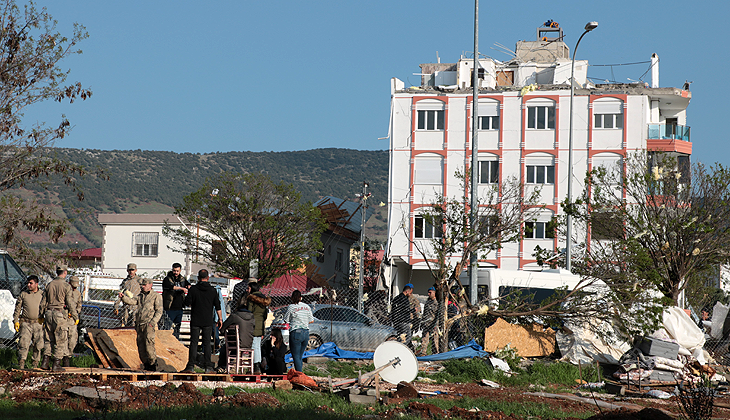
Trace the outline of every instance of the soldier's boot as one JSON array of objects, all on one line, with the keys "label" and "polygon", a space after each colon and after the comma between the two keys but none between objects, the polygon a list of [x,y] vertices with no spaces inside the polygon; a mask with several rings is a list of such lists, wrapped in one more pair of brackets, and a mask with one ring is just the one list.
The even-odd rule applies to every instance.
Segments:
[{"label": "soldier's boot", "polygon": [[253,374],[257,375],[261,374],[261,372],[260,363],[254,363],[254,370]]},{"label": "soldier's boot", "polygon": [[19,359],[19,369],[24,370],[26,365],[26,361],[25,359],[21,359],[20,361]]},{"label": "soldier's boot", "polygon": [[59,359],[55,359],[53,363],[53,365],[51,371],[56,372],[64,372],[65,370],[61,365],[61,360]]},{"label": "soldier's boot", "polygon": [[64,356],[62,360],[62,367],[71,367],[70,361],[70,357],[68,356]]},{"label": "soldier's boot", "polygon": [[41,366],[41,369],[45,370],[49,370],[50,368],[50,356],[44,356]]},{"label": "soldier's boot", "polygon": [[156,372],[157,370],[157,364],[156,362],[152,364],[150,364],[149,363],[148,368],[147,370],[152,372]]}]

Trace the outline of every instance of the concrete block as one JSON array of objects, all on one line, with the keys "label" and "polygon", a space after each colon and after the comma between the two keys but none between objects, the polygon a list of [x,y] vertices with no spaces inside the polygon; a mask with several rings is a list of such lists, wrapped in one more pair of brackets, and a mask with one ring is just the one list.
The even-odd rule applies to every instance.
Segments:
[{"label": "concrete block", "polygon": [[374,396],[349,394],[349,400],[351,403],[360,404],[376,404],[378,399]]}]

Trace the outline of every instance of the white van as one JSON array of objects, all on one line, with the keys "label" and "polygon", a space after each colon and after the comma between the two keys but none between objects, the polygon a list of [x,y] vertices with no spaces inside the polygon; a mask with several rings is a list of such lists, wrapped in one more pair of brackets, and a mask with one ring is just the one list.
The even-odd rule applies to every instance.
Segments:
[{"label": "white van", "polygon": [[[560,269],[548,269],[541,271],[509,270],[494,268],[480,269],[478,273],[477,301],[482,302],[490,301],[494,306],[498,305],[499,298],[519,290],[525,295],[534,295],[534,300],[539,302],[553,295],[558,288],[565,287],[570,291],[581,282],[581,277]],[[465,271],[459,278],[468,295],[470,292],[470,281],[468,271]]]}]

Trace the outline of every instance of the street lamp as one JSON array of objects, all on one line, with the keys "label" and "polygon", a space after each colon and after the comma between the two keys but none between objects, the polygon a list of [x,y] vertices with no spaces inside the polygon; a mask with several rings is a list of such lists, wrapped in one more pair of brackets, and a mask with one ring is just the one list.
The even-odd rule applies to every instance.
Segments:
[{"label": "street lamp", "polygon": [[593,21],[586,24],[584,33],[579,38],[573,51],[573,55],[571,63],[571,73],[570,84],[571,88],[570,95],[570,112],[569,135],[568,168],[568,184],[567,201],[569,206],[566,222],[567,226],[566,233],[566,251],[565,255],[566,261],[566,269],[571,272],[572,225],[572,218],[571,214],[573,201],[572,194],[573,162],[573,123],[574,117],[573,113],[574,91],[574,73],[576,52],[582,38],[589,32],[598,27],[598,22]]}]

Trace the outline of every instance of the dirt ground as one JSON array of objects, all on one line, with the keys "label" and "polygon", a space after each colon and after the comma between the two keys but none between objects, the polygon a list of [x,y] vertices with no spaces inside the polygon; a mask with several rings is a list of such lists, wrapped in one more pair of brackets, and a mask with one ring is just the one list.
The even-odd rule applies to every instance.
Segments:
[{"label": "dirt ground", "polygon": [[[64,409],[88,411],[111,410],[120,407],[119,403],[84,398],[64,392],[68,388],[76,386],[122,391],[127,400],[123,402],[124,409],[143,409],[151,406],[168,407],[214,403],[232,406],[255,407],[259,406],[280,407],[280,402],[267,393],[239,393],[226,397],[220,387],[211,395],[204,395],[195,386],[210,388],[210,382],[189,383],[158,383],[142,386],[113,378],[105,381],[97,381],[82,375],[50,375],[28,371],[0,371],[0,385],[4,387],[7,395],[18,403],[42,400]],[[525,390],[512,388],[490,388],[477,384],[431,384],[413,383],[418,391],[434,392],[439,391],[439,395],[428,397],[418,401],[403,402],[386,413],[385,418],[397,418],[406,413],[420,416],[425,419],[455,417],[471,420],[494,419],[517,419],[499,412],[469,411],[455,407],[445,411],[430,403],[430,398],[459,399],[465,396],[500,401],[522,401],[548,404],[557,411],[591,411],[597,414],[590,419],[640,419],[667,419],[678,418],[677,402],[673,398],[669,400],[660,400],[644,398],[633,398],[611,399],[603,394],[603,399],[610,402],[631,404],[645,408],[640,411],[636,409],[599,412],[595,405],[581,402],[547,398],[525,394]],[[716,407],[713,417],[730,419],[730,409]],[[730,407],[730,396],[716,397],[716,403],[725,404]],[[246,386],[236,381],[222,386]],[[328,407],[321,406],[322,411],[329,411]],[[391,398],[394,403],[401,402]]]}]

